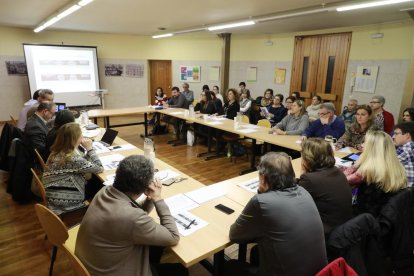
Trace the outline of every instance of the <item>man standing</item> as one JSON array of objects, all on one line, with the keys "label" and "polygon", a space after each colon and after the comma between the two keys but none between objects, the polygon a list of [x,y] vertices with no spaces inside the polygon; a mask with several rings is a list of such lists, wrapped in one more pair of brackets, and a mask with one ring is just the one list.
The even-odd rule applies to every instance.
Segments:
[{"label": "man standing", "polygon": [[374,114],[375,122],[380,129],[387,133],[391,135],[394,125],[394,118],[392,114],[391,113],[384,110],[385,98],[382,96],[378,95],[371,98],[370,105]]},{"label": "man standing", "polygon": [[[77,236],[75,253],[92,275],[170,275],[188,275],[187,271],[179,264],[159,264],[159,259],[155,263],[151,262],[154,246],[169,246],[176,245],[180,238],[177,227],[168,207],[161,196],[161,189],[162,185],[159,180],[154,180],[154,167],[152,162],[143,156],[132,155],[121,161],[117,170],[113,186],[104,187],[96,194],[83,219]],[[160,224],[148,215],[154,207],[160,219]],[[145,198],[142,203],[138,203],[137,199],[144,194]]]},{"label": "man standing", "polygon": [[55,104],[50,102],[41,102],[38,106],[36,111],[28,120],[24,130],[23,143],[27,146],[32,150],[37,149],[42,156],[45,157],[46,149],[46,138],[49,131],[47,125],[47,121],[51,119],[54,115],[55,111]]},{"label": "man standing", "polygon": [[[306,190],[295,183],[295,176],[289,156],[285,153],[270,152],[263,156],[258,167],[259,177],[258,193],[251,198],[240,215],[230,229],[230,240],[234,242],[249,242],[253,241],[258,244],[259,264],[257,275],[314,275],[318,272],[327,264],[325,248],[324,232],[320,216],[312,198]],[[230,262],[225,275],[245,275],[246,270],[252,272],[255,268],[246,264],[242,264],[236,261],[232,261],[234,265]]]},{"label": "man standing", "polygon": [[346,128],[348,128],[352,123],[354,119],[356,111],[356,107],[358,106],[358,101],[355,99],[350,99],[348,102],[347,106],[345,106],[341,115],[341,116],[345,123]]},{"label": "man standing", "polygon": [[302,135],[306,137],[316,137],[325,138],[325,136],[330,135],[334,138],[338,139],[344,134],[345,130],[345,125],[343,119],[335,115],[335,107],[332,103],[324,103],[320,105],[319,112],[319,118],[315,121],[306,129]]},{"label": "man standing", "polygon": [[187,83],[183,83],[183,91],[182,93],[185,97],[188,103],[188,105],[192,104],[194,100],[194,95],[193,91],[189,90],[189,84]]},{"label": "man standing", "polygon": [[403,165],[405,169],[407,174],[408,186],[413,188],[414,182],[414,143],[413,139],[414,135],[414,122],[407,122],[396,125],[394,129],[393,138],[394,142],[397,147],[397,156],[400,161]]}]

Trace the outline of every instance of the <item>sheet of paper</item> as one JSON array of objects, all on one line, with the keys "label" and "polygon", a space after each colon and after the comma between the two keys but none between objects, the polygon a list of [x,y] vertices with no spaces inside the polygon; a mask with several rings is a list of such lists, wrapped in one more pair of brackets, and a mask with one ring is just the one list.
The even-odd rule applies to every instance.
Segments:
[{"label": "sheet of paper", "polygon": [[246,128],[248,129],[244,129],[238,130],[238,132],[245,133],[245,134],[257,132],[257,130],[250,128]]},{"label": "sheet of paper", "polygon": [[199,204],[203,204],[203,203],[211,200],[225,195],[227,193],[217,185],[211,185],[209,186],[203,187],[193,191],[184,194],[188,197],[194,201]]},{"label": "sheet of paper", "polygon": [[336,157],[335,158],[335,166],[351,167],[353,163],[352,161],[346,160]]},{"label": "sheet of paper", "polygon": [[113,170],[117,168],[119,164],[120,161],[124,159],[124,156],[123,156],[119,154],[111,154],[113,155],[109,155],[101,157],[100,158],[100,159],[104,168],[104,170]]},{"label": "sheet of paper", "polygon": [[217,121],[212,121],[214,122],[209,122],[206,124],[213,125],[220,125],[224,124],[224,123]]},{"label": "sheet of paper", "polygon": [[183,211],[187,211],[197,207],[201,206],[195,202],[181,193],[171,197],[164,199],[165,202],[168,206],[172,214],[176,214],[181,212]]},{"label": "sheet of paper", "polygon": [[261,127],[256,125],[250,124],[243,124],[242,127],[248,129],[257,129]]},{"label": "sheet of paper", "polygon": [[182,115],[185,113],[180,111],[174,111],[176,112],[171,112],[168,114],[177,115]]},{"label": "sheet of paper", "polygon": [[182,236],[187,236],[204,227],[209,224],[207,222],[196,216],[188,212],[184,211],[173,215],[175,221],[179,232]]},{"label": "sheet of paper", "polygon": [[120,151],[134,149],[137,147],[131,144],[122,144],[124,145],[111,146],[107,148],[111,151]]},{"label": "sheet of paper", "polygon": [[155,173],[155,177],[159,179],[162,182],[172,178],[175,178],[180,176],[180,174],[174,171],[168,169],[166,170],[162,170]]},{"label": "sheet of paper", "polygon": [[347,153],[352,153],[352,152],[349,147],[346,147],[341,149],[336,151],[336,152]]},{"label": "sheet of paper", "polygon": [[104,184],[102,185],[109,186],[113,185],[113,183],[115,178],[115,174],[111,174],[106,176],[106,181],[102,183]]},{"label": "sheet of paper", "polygon": [[259,178],[258,177],[245,181],[237,185],[240,187],[247,190],[248,191],[253,193],[257,193],[257,192],[259,185]]},{"label": "sheet of paper", "polygon": [[210,118],[211,120],[220,121],[226,120],[226,118],[225,117],[217,116],[211,116]]},{"label": "sheet of paper", "polygon": [[89,130],[83,129],[82,132],[83,137],[89,138],[93,138],[101,134],[101,129],[97,128],[99,129]]},{"label": "sheet of paper", "polygon": [[110,149],[109,148],[105,146],[101,143],[97,141],[94,141],[92,145],[93,148],[96,152],[98,154],[110,152]]}]

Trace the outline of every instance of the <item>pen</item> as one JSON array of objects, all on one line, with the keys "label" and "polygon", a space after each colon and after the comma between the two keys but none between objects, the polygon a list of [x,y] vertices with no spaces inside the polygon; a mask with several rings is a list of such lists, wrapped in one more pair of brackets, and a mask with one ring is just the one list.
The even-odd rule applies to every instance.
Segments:
[{"label": "pen", "polygon": [[197,220],[195,219],[191,221],[188,226],[185,227],[186,230],[190,228],[190,226]]}]

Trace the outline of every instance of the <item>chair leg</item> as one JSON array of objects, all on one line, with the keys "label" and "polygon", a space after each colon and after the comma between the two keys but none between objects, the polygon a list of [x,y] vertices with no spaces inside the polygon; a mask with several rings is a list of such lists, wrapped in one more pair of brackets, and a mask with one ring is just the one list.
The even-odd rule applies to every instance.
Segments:
[{"label": "chair leg", "polygon": [[51,262],[50,265],[49,272],[49,276],[52,276],[53,274],[53,268],[57,253],[58,247],[54,246],[52,250]]}]

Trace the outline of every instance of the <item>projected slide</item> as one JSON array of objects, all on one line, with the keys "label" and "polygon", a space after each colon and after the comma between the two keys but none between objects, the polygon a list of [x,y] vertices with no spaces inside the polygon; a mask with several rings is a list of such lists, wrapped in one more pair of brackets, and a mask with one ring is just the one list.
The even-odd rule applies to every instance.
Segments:
[{"label": "projected slide", "polygon": [[32,95],[38,89],[47,88],[52,90],[56,93],[55,100],[66,102],[68,106],[78,106],[96,104],[94,99],[91,98],[91,94],[99,90],[99,82],[96,47],[67,46],[39,45],[24,44],[24,48],[30,87]]}]

